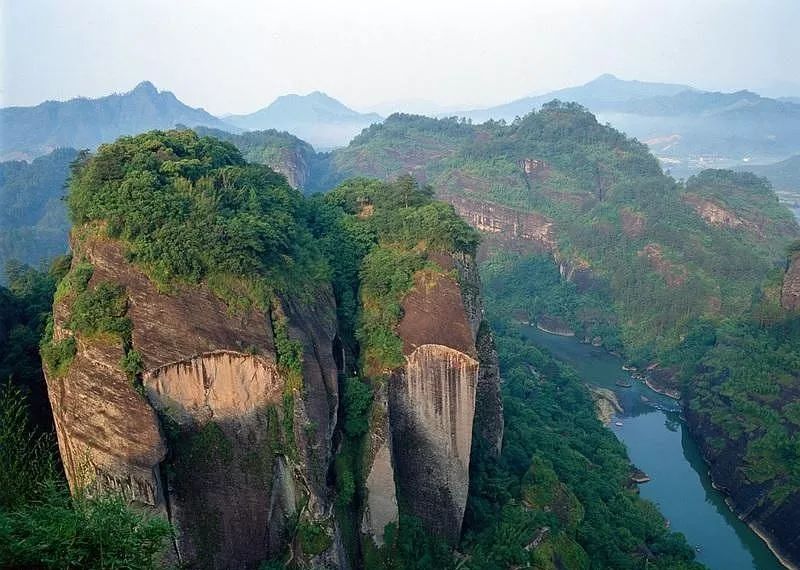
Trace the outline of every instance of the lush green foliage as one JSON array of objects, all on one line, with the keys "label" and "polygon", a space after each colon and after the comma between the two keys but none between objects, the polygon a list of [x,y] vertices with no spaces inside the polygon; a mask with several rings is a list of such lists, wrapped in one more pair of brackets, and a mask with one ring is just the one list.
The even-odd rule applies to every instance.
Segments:
[{"label": "lush green foliage", "polygon": [[669,361],[680,362],[680,376],[690,397],[689,410],[710,427],[705,446],[711,459],[717,459],[721,453],[733,454],[741,464],[741,469],[748,481],[766,486],[773,502],[778,504],[800,489],[800,400],[797,393],[800,382],[800,318],[788,315],[784,320],[767,325],[748,320],[730,321],[718,327],[708,322],[698,323],[680,346],[667,355]]},{"label": "lush green foliage", "polygon": [[[638,498],[634,490],[627,487],[631,469],[622,444],[596,419],[590,397],[578,377],[543,351],[516,335],[512,326],[505,325],[506,332],[498,337],[498,349],[504,381],[505,431],[503,452],[499,462],[473,461],[471,467],[471,490],[465,529],[464,545],[470,553],[469,568],[494,568],[513,563],[539,568],[557,568],[568,559],[570,568],[661,568],[665,569],[696,568],[693,552],[680,537],[667,531],[663,519],[654,506]],[[536,549],[525,549],[538,536],[542,541]],[[551,530],[541,535],[544,526]]]},{"label": "lush green foliage", "polygon": [[202,136],[208,136],[231,143],[238,148],[245,160],[249,162],[268,166],[277,172],[283,173],[287,178],[288,182],[300,190],[303,190],[312,171],[323,158],[315,152],[312,146],[306,142],[287,132],[280,132],[274,129],[247,132],[239,134],[233,134],[222,130],[203,127],[195,127],[195,132]]},{"label": "lush green foliage", "polygon": [[[619,322],[619,337],[630,354],[646,361],[659,350],[676,345],[692,321],[702,317],[717,319],[747,310],[752,290],[782,257],[782,249],[799,232],[787,210],[778,204],[764,179],[722,171],[711,171],[688,181],[685,188],[662,173],[658,163],[645,146],[598,122],[590,113],[576,105],[555,102],[508,125],[492,122],[477,126],[455,121],[396,115],[365,131],[346,148],[332,153],[329,178],[339,175],[369,175],[386,178],[416,171],[436,187],[441,196],[459,195],[482,202],[503,204],[524,211],[536,211],[553,219],[560,258],[587,265],[609,290],[610,306]],[[735,227],[712,225],[702,219],[685,197],[694,195],[739,213],[745,223]],[[545,166],[530,174],[524,172],[523,162],[528,159],[542,160]]]},{"label": "lush green foliage", "polygon": [[[39,350],[40,339],[46,330],[52,330],[52,324],[48,317],[51,310],[52,299],[57,280],[62,276],[65,269],[63,261],[57,260],[48,272],[41,272],[12,261],[7,265],[8,289],[0,286],[0,383],[10,379],[14,385],[22,390],[29,400],[34,420],[37,425],[46,430],[53,424],[42,372]],[[58,355],[53,355],[54,365],[74,354],[74,346],[64,345]]]},{"label": "lush green foliage", "polygon": [[303,553],[308,556],[315,556],[327,550],[332,545],[332,540],[327,531],[323,526],[305,521],[300,521],[297,526],[297,538]]},{"label": "lush green foliage", "polygon": [[125,343],[129,343],[132,325],[130,319],[126,317],[127,309],[127,300],[124,289],[117,285],[106,282],[102,282],[79,293],[72,304],[72,309],[69,326],[73,331],[89,336],[103,334],[110,334],[118,337]]},{"label": "lush green foliage", "polygon": [[176,281],[195,282],[206,279],[224,297],[241,304],[242,297],[265,308],[264,291],[285,289],[291,283],[303,285],[316,282],[326,276],[326,266],[320,259],[307,231],[298,219],[302,195],[290,188],[282,177],[266,167],[246,164],[234,146],[208,137],[199,137],[192,131],[153,132],[135,137],[124,137],[112,144],[103,146],[74,172],[70,187],[69,204],[72,219],[77,225],[97,220],[104,223],[110,236],[123,239],[128,245],[131,258],[143,266],[152,278],[165,287]]},{"label": "lush green foliage", "polygon": [[88,568],[153,569],[161,567],[161,557],[170,529],[165,521],[129,509],[122,498],[111,496],[90,498],[79,494],[71,498],[65,483],[57,471],[52,440],[46,436],[36,434],[29,425],[25,400],[18,388],[6,383],[0,386],[0,566],[19,568]]},{"label": "lush green foliage", "polygon": [[485,290],[491,291],[491,295],[485,295],[487,312],[494,318],[496,323],[517,320],[533,323],[544,315],[563,318],[578,334],[588,338],[601,337],[605,346],[612,349],[621,348],[617,321],[611,309],[610,291],[597,282],[592,290],[580,291],[575,283],[564,280],[550,258],[545,255],[526,256],[512,253],[498,252],[485,262],[482,269]]},{"label": "lush green foliage", "polygon": [[[413,286],[415,273],[423,269],[441,271],[439,267],[427,262],[428,252],[445,252],[473,254],[478,242],[478,235],[457,216],[452,207],[432,200],[432,189],[421,186],[410,176],[405,176],[390,184],[364,179],[357,179],[344,183],[326,195],[324,200],[327,207],[338,211],[342,219],[336,228],[337,243],[342,244],[347,255],[342,262],[332,259],[334,273],[353,278],[354,268],[359,267],[359,290],[336,287],[346,292],[349,304],[357,292],[361,299],[361,312],[355,336],[359,343],[362,363],[367,376],[378,377],[403,363],[402,343],[394,330],[402,315],[401,303],[405,295]],[[336,244],[332,243],[325,249],[335,253]]]},{"label": "lush green foliage", "polygon": [[[54,257],[67,251],[67,236],[69,225],[62,198],[71,163],[78,157],[78,152],[72,149],[57,149],[47,155],[37,158],[30,163],[22,161],[0,162],[0,267],[4,267],[8,261],[15,259],[35,267],[40,267]],[[0,275],[0,283],[6,282]]]}]

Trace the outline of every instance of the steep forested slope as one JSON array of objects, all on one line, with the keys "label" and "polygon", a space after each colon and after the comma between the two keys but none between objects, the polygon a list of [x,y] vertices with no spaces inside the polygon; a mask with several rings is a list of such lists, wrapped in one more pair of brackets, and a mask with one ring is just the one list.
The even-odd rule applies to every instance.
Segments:
[{"label": "steep forested slope", "polygon": [[[630,468],[621,447],[593,416],[592,407],[578,380],[542,353],[523,346],[507,330],[498,349],[504,369],[511,374],[506,397],[514,424],[501,454],[502,420],[496,352],[483,314],[473,256],[479,239],[450,206],[432,199],[432,190],[405,176],[392,183],[361,179],[348,181],[326,195],[305,199],[269,168],[246,163],[234,146],[184,130],[123,138],[81,162],[72,179],[69,202],[73,220],[73,256],[43,285],[48,292],[58,279],[53,319],[46,328],[42,349],[65,468],[74,490],[89,482],[96,493],[114,489],[168,517],[178,530],[179,559],[205,566],[252,565],[269,557],[271,566],[342,563],[371,568],[491,567],[528,562],[537,567],[691,568],[692,552],[679,537],[669,533],[657,512],[626,487]],[[141,568],[153,563],[166,528],[134,517],[118,499],[75,505],[76,518],[102,507],[114,557],[138,554]],[[36,556],[57,547],[25,522],[45,511],[20,512],[2,531],[9,533],[0,554],[12,564],[42,562]],[[61,551],[65,563],[95,565],[97,556],[72,547]],[[381,481],[381,441],[389,446],[389,481],[399,481],[391,496]],[[395,517],[378,529],[378,507],[395,499]],[[98,518],[84,525],[83,544],[92,546]],[[458,531],[471,480],[470,505],[462,541]],[[553,403],[566,397],[571,403],[562,411]],[[466,558],[455,558],[452,547],[458,543]],[[262,403],[257,386],[270,388]],[[447,476],[447,488],[430,483]],[[266,537],[261,516],[268,510]]]},{"label": "steep forested slope", "polygon": [[305,190],[317,164],[321,160],[310,144],[286,132],[280,132],[274,129],[261,131],[255,131],[238,134],[229,133],[222,130],[196,126],[195,131],[202,136],[209,136],[229,142],[236,146],[248,162],[266,165],[285,176],[290,185],[299,190]]},{"label": "steep forested slope", "polygon": [[[749,305],[752,292],[769,269],[783,262],[783,250],[799,229],[762,180],[722,171],[705,173],[682,186],[663,174],[657,162],[644,146],[597,122],[591,114],[573,104],[552,104],[509,125],[491,123],[475,126],[447,119],[439,120],[396,115],[364,132],[348,148],[332,153],[328,179],[363,173],[384,178],[411,171],[434,186],[440,195],[480,227],[498,234],[503,220],[515,212],[537,214],[526,219],[529,226],[517,236],[551,252],[557,260],[603,281],[610,289],[622,339],[630,354],[648,358],[654,350],[674,344],[692,320],[701,316],[716,318],[739,313]],[[486,203],[498,205],[491,213],[484,211]]]},{"label": "steep forested slope", "polygon": [[14,259],[36,267],[66,252],[69,224],[63,199],[66,192],[66,183],[71,163],[78,157],[78,152],[72,149],[58,149],[47,155],[36,159],[32,162],[14,161],[0,163],[0,273],[8,261]]},{"label": "steep forested slope", "polygon": [[[798,235],[798,226],[764,178],[721,170],[704,171],[681,185],[665,175],[643,145],[597,123],[592,115],[575,105],[552,104],[509,125],[491,123],[475,126],[460,121],[394,116],[366,131],[345,149],[332,153],[328,179],[360,173],[389,178],[410,171],[433,184],[439,194],[485,235],[484,253],[494,274],[506,275],[506,279],[493,285],[506,293],[492,297],[492,307],[507,317],[528,321],[555,314],[586,338],[623,352],[638,364],[655,366],[651,381],[685,393],[692,430],[699,439],[717,481],[731,493],[736,511],[773,540],[773,545],[789,558],[796,558],[797,533],[791,529],[800,489],[795,475],[797,430],[793,410],[798,398],[796,317],[780,304],[787,247]],[[558,265],[560,277],[548,282],[542,295],[528,295],[523,281],[551,276],[528,255],[543,252]],[[795,270],[785,278],[796,284]]]}]

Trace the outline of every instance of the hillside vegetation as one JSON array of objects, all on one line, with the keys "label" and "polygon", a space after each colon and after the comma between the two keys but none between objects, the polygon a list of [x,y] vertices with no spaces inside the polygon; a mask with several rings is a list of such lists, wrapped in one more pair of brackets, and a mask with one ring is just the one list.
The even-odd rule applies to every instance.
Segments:
[{"label": "hillside vegetation", "polygon": [[12,259],[37,267],[66,252],[69,224],[63,198],[66,193],[66,184],[71,164],[78,156],[78,151],[65,148],[56,150],[29,163],[22,161],[0,162],[0,271]]},{"label": "hillside vegetation", "polygon": [[[486,123],[478,126],[455,120],[395,115],[365,131],[346,148],[332,153],[325,184],[345,176],[364,174],[387,179],[410,171],[434,186],[445,201],[458,197],[508,206],[518,211],[540,213],[555,224],[555,257],[589,270],[607,286],[609,301],[618,320],[620,343],[609,337],[609,348],[624,348],[633,357],[644,361],[677,343],[693,320],[702,317],[718,320],[747,310],[753,293],[769,270],[783,263],[785,246],[799,234],[790,212],[781,206],[765,180],[726,171],[708,171],[681,185],[662,173],[657,161],[643,145],[600,123],[589,112],[574,104],[553,103],[510,124]],[[540,161],[538,171],[524,172],[524,161]],[[592,322],[583,323],[591,335]]]},{"label": "hillside vegetation", "polygon": [[[348,180],[324,196],[304,198],[268,167],[247,163],[232,145],[185,130],[124,137],[80,162],[74,171],[68,205],[79,232],[94,232],[123,241],[129,260],[141,267],[164,292],[205,282],[234,310],[268,302],[275,292],[302,298],[324,282],[333,284],[344,345],[359,361],[342,380],[341,446],[332,477],[337,493],[336,507],[346,545],[352,555],[358,555],[357,537],[363,488],[362,459],[373,391],[403,358],[395,328],[401,316],[401,303],[420,273],[443,270],[428,259],[433,253],[473,254],[478,246],[478,234],[457,216],[452,206],[434,200],[432,189],[405,175],[390,183],[365,179]],[[627,488],[629,466],[624,451],[593,415],[592,404],[575,376],[541,352],[522,345],[508,329],[500,341],[501,361],[509,376],[506,394],[512,427],[500,461],[484,458],[475,463],[470,516],[462,546],[469,568],[491,568],[512,563],[530,563],[539,568],[558,568],[565,559],[575,568],[694,568],[692,551],[679,536],[669,533],[656,509]],[[102,528],[114,535],[115,541],[100,533],[111,554],[127,561],[137,551],[141,568],[153,564],[167,530],[162,524],[127,511],[115,498],[70,503],[62,493],[48,500],[63,506],[62,515],[81,525],[90,547]],[[130,335],[130,321],[125,317],[119,291],[103,284],[87,287],[92,268],[78,262],[65,277],[63,263],[40,285],[44,293],[74,295],[68,326],[88,334]],[[386,543],[380,551],[364,554],[367,568],[463,567],[449,548],[401,511],[400,529],[388,529]],[[95,566],[98,554],[70,548],[61,552],[65,564]],[[36,546],[40,536],[24,526],[11,526],[12,544]],[[34,551],[2,551],[11,563],[37,563]],[[26,319],[33,339],[46,328],[42,309]],[[313,528],[297,526],[298,540],[317,544]],[[39,519],[41,511],[19,511],[15,524]],[[277,330],[280,358],[295,355]],[[29,440],[14,443],[15,453],[30,453]],[[60,480],[58,476],[32,474],[30,481]],[[51,326],[42,350],[48,359],[52,336]],[[36,369],[26,382],[35,383]],[[527,548],[535,540],[541,548]],[[93,524],[79,523],[88,516]]]}]

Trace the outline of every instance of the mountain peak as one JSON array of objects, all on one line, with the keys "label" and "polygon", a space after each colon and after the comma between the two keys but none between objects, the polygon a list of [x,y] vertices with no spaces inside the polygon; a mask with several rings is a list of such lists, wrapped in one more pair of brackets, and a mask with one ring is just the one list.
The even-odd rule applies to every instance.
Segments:
[{"label": "mountain peak", "polygon": [[592,80],[590,83],[606,82],[615,81],[620,81],[618,77],[610,73],[605,73]]},{"label": "mountain peak", "polygon": [[157,89],[151,81],[145,80],[135,86],[131,93],[137,93],[154,95],[159,93]]}]

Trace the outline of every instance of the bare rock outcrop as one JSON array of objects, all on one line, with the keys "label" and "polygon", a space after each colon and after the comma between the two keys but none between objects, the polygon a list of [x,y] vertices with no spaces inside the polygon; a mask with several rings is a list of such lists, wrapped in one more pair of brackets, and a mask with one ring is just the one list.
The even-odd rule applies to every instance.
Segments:
[{"label": "bare rock outcrop", "polygon": [[509,207],[493,203],[457,195],[446,195],[441,198],[453,205],[459,215],[472,226],[478,230],[494,236],[500,240],[529,246],[532,250],[544,252],[553,252],[556,246],[554,221],[536,212],[522,212]]},{"label": "bare rock outcrop", "polygon": [[792,311],[800,311],[800,253],[796,252],[790,258],[788,267],[785,273],[781,293],[781,304],[784,309]]}]

